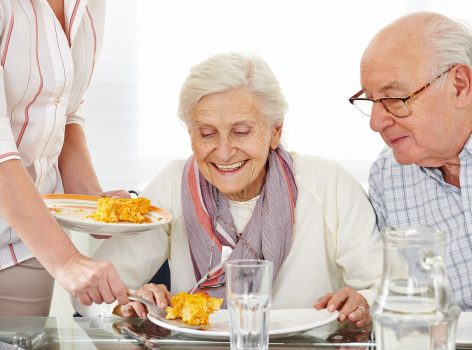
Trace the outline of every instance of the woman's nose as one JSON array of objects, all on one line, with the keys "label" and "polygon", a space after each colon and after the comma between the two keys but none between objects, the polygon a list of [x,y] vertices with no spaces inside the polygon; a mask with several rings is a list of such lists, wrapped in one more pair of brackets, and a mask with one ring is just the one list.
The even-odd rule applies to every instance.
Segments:
[{"label": "woman's nose", "polygon": [[215,150],[216,154],[218,157],[220,162],[229,162],[236,152],[236,149],[229,138],[225,137],[221,137]]},{"label": "woman's nose", "polygon": [[383,131],[387,127],[394,123],[394,116],[384,107],[382,103],[378,102],[373,104],[370,121],[370,126],[372,130],[379,133]]}]

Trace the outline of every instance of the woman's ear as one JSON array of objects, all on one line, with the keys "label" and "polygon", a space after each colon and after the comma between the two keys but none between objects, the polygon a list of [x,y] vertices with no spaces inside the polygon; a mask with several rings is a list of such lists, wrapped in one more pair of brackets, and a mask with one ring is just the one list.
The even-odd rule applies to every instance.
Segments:
[{"label": "woman's ear", "polygon": [[466,65],[458,65],[454,70],[454,75],[453,88],[455,100],[455,106],[459,108],[472,104],[472,71],[470,67]]},{"label": "woman's ear", "polygon": [[271,149],[274,150],[279,146],[280,142],[283,125],[283,121],[280,125],[276,126],[273,127],[270,145]]}]

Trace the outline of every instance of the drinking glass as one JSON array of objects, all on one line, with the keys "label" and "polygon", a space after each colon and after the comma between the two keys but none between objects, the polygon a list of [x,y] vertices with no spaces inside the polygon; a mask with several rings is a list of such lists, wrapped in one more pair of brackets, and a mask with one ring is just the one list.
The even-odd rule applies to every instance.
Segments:
[{"label": "drinking glass", "polygon": [[231,350],[268,350],[268,338],[269,312],[271,300],[272,278],[272,263],[268,261],[258,260],[234,260],[226,263],[225,269],[227,286],[227,303],[230,315],[230,338]]}]

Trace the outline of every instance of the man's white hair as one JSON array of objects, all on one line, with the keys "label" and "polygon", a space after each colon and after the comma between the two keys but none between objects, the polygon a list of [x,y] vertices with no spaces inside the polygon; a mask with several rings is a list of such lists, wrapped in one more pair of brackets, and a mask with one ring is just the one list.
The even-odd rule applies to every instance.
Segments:
[{"label": "man's white hair", "polygon": [[[426,19],[425,38],[431,49],[433,69],[432,78],[443,72],[454,65],[461,64],[465,64],[472,68],[472,31],[470,25],[439,15],[432,15]],[[444,76],[440,81],[446,80]]]},{"label": "man's white hair", "polygon": [[278,82],[269,66],[260,58],[255,56],[238,53],[228,53],[213,56],[200,63],[192,68],[189,75],[181,88],[178,111],[178,115],[188,126],[192,111],[200,100],[205,96],[213,93],[224,92],[234,88],[243,87],[247,87],[262,103],[263,113],[273,125],[280,126],[283,122],[284,116],[287,109],[287,104]]}]

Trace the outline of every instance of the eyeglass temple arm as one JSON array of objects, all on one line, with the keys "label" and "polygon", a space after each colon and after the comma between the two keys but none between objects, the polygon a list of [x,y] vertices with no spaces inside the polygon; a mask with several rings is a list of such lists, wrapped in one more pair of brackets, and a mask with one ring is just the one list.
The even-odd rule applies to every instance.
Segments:
[{"label": "eyeglass temple arm", "polygon": [[442,76],[444,75],[453,69],[456,65],[454,65],[442,73],[438,75],[428,83],[418,90],[410,94],[409,96],[405,97],[403,101],[405,102],[417,95],[423,91],[430,86],[433,82],[437,80]]},{"label": "eyeglass temple arm", "polygon": [[360,96],[364,93],[364,91],[362,88],[361,90],[356,93],[356,94],[349,98],[349,102],[352,104],[354,104],[354,99],[358,98]]},{"label": "eyeglass temple arm", "polygon": [[407,96],[408,97],[403,98],[403,101],[406,102],[420,93],[430,86],[433,83],[431,82],[429,83],[428,83],[420,89],[414,92]]}]

